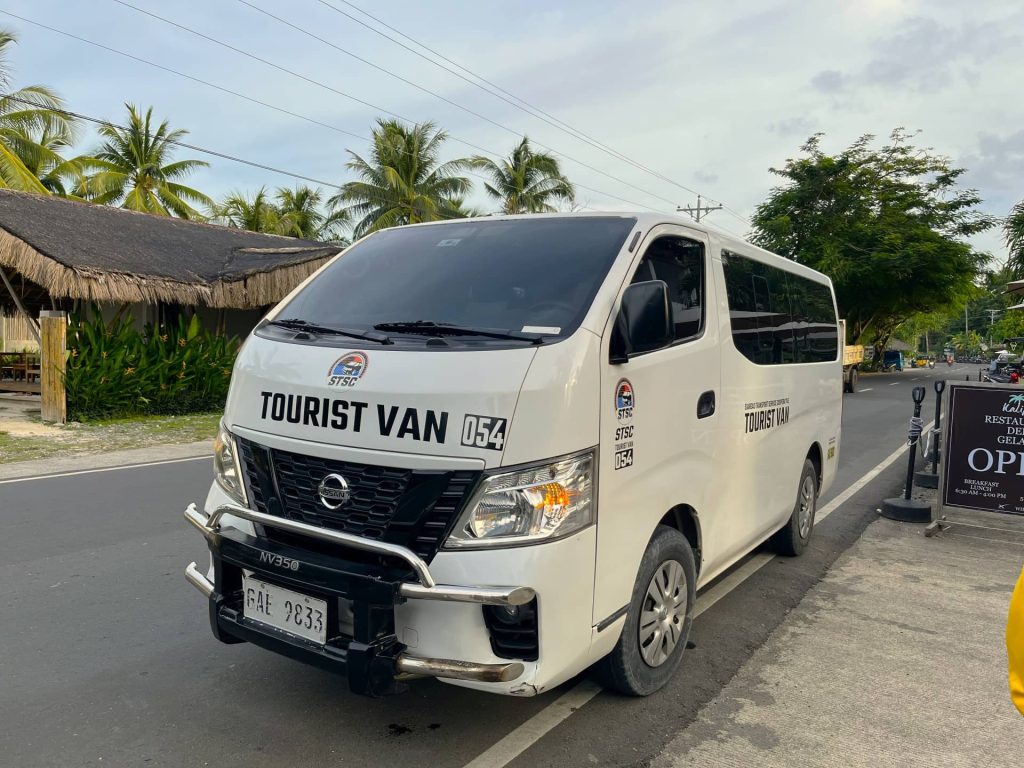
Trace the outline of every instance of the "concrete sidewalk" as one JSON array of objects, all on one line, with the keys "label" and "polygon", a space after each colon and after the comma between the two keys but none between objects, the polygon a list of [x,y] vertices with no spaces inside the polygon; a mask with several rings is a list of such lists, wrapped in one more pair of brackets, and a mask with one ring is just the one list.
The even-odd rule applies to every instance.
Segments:
[{"label": "concrete sidewalk", "polygon": [[1009,701],[1004,637],[1009,598],[1024,561],[1024,517],[978,513],[953,518],[977,527],[958,525],[929,539],[923,535],[924,527],[878,519],[810,592],[696,721],[674,739],[652,765],[661,768],[681,766],[779,766],[862,766],[1009,767],[1024,765],[1024,721]]}]

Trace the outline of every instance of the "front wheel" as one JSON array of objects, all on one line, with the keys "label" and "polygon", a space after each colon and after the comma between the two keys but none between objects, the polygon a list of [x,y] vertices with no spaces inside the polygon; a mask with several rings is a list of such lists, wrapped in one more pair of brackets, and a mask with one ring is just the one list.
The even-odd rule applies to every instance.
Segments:
[{"label": "front wheel", "polygon": [[655,692],[668,682],[678,667],[689,636],[696,599],[695,589],[696,575],[695,561],[689,542],[678,530],[660,525],[648,545],[641,562],[621,636],[613,651],[596,666],[596,672],[606,688],[626,695],[645,696]]},{"label": "front wheel", "polygon": [[798,556],[804,551],[810,539],[813,530],[818,491],[817,472],[811,459],[805,459],[798,486],[797,497],[793,511],[786,525],[772,537],[772,544],[779,554],[791,556]]}]

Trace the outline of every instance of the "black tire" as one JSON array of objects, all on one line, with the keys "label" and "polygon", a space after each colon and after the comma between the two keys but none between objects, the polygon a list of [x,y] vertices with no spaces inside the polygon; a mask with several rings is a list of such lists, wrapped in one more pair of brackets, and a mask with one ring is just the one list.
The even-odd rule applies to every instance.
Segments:
[{"label": "black tire", "polygon": [[857,368],[852,368],[849,373],[847,388],[847,392],[852,394],[857,391],[858,376],[859,376]]},{"label": "black tire", "polygon": [[[689,637],[696,600],[695,588],[696,578],[695,560],[689,542],[678,530],[665,526],[659,526],[648,545],[641,562],[622,633],[613,651],[594,667],[600,681],[607,689],[629,696],[648,696],[664,686],[671,678],[678,667]],[[672,568],[672,562],[680,567],[685,584],[672,593],[677,601],[685,587],[686,600],[683,618],[669,614],[663,620],[674,636],[673,628],[678,627],[675,644],[654,667],[645,659],[645,655],[658,655],[660,649],[656,642],[641,644],[639,622],[646,607],[653,605],[648,590],[656,573],[662,573],[662,568]]]},{"label": "black tire", "polygon": [[[772,536],[771,545],[779,554],[789,556],[799,556],[805,549],[813,532],[818,492],[818,480],[816,468],[810,459],[805,459],[797,489],[797,496],[793,511],[785,526]],[[809,503],[809,520],[807,517],[803,505]]]}]

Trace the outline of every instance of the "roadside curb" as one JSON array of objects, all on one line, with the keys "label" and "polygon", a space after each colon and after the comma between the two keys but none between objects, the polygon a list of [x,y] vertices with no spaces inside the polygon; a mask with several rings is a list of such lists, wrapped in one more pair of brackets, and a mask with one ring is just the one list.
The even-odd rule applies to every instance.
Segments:
[{"label": "roadside curb", "polygon": [[61,456],[35,460],[0,464],[0,481],[122,466],[212,456],[212,443],[208,439],[195,442],[163,445],[98,453]]}]

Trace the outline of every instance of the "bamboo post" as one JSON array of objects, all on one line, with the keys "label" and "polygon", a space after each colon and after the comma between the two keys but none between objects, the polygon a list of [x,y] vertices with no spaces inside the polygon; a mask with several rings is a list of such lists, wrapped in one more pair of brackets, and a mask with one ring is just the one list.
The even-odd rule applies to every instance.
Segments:
[{"label": "bamboo post", "polygon": [[40,354],[41,397],[41,417],[44,422],[54,422],[62,424],[66,422],[66,396],[64,378],[66,367],[66,350],[67,314],[63,311],[41,311],[40,316],[41,335]]}]

